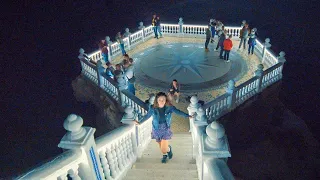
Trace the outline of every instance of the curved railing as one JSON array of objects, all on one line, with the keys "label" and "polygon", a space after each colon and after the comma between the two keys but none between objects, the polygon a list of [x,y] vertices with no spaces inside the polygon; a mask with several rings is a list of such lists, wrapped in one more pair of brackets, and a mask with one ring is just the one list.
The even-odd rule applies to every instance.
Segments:
[{"label": "curved railing", "polygon": [[78,167],[82,165],[87,163],[84,153],[80,150],[75,150],[77,151],[67,151],[56,157],[52,160],[37,168],[36,168],[29,172],[24,175],[18,177],[15,179],[22,179],[20,180],[29,179],[41,179],[45,180],[60,179],[66,179],[68,175],[69,176],[75,179],[79,179],[79,175],[78,172],[80,171],[84,174],[83,169],[82,169]]}]

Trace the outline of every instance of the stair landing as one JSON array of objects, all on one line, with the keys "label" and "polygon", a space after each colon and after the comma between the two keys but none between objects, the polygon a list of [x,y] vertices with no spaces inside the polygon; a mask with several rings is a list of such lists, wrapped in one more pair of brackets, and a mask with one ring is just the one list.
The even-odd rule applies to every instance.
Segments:
[{"label": "stair landing", "polygon": [[161,163],[162,154],[160,151],[159,145],[153,139],[150,143],[147,148],[143,153],[141,158],[139,158],[129,171],[124,179],[127,180],[152,180],[150,179],[159,180],[163,179],[166,180],[194,180],[198,179],[197,169],[195,161],[192,157],[192,138],[190,134],[186,133],[181,133],[177,134],[174,134],[172,140],[169,141],[169,143],[172,147],[173,153],[173,158],[169,160],[165,164]]}]

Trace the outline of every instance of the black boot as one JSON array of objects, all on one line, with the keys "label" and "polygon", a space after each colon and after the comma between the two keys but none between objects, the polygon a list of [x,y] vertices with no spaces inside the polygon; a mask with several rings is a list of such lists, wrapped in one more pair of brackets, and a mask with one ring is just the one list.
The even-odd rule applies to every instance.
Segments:
[{"label": "black boot", "polygon": [[173,155],[172,150],[172,148],[169,144],[170,152],[169,150],[168,155],[169,159],[172,159]]},{"label": "black boot", "polygon": [[166,163],[167,161],[167,159],[168,155],[166,154],[167,155],[163,155],[163,157],[161,161],[162,163]]}]

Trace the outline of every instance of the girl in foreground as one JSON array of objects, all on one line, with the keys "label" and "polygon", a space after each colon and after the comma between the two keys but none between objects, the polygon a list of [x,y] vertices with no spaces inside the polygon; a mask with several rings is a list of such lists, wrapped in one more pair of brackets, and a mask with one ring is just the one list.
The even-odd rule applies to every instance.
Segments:
[{"label": "girl in foreground", "polygon": [[166,94],[162,92],[160,92],[156,95],[154,105],[150,107],[150,108],[146,116],[143,117],[140,121],[135,123],[137,123],[142,122],[148,119],[152,116],[153,117],[152,126],[152,139],[155,139],[158,144],[163,155],[161,162],[166,163],[167,162],[167,158],[171,159],[173,156],[172,148],[169,144],[168,140],[170,140],[172,136],[172,132],[170,128],[171,128],[172,113],[175,113],[180,116],[192,118],[194,116],[189,116],[189,115],[179,110],[168,101],[168,98]]}]

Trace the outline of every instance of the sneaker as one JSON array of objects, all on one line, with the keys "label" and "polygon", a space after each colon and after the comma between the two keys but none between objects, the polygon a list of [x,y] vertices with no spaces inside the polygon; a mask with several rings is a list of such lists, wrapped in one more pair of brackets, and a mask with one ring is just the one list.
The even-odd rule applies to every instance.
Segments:
[{"label": "sneaker", "polygon": [[230,60],[225,61],[228,62],[230,62]]},{"label": "sneaker", "polygon": [[210,50],[207,48],[205,48],[205,51],[208,52]]},{"label": "sneaker", "polygon": [[172,148],[169,144],[170,152],[169,150],[168,155],[169,159],[172,159],[173,155],[172,150]]},{"label": "sneaker", "polygon": [[168,155],[163,155],[163,157],[161,161],[162,163],[166,163],[167,161],[167,159]]},{"label": "sneaker", "polygon": [[213,50],[216,51],[218,51],[218,49]]},{"label": "sneaker", "polygon": [[176,99],[176,103],[179,103],[179,99],[180,98]]}]

